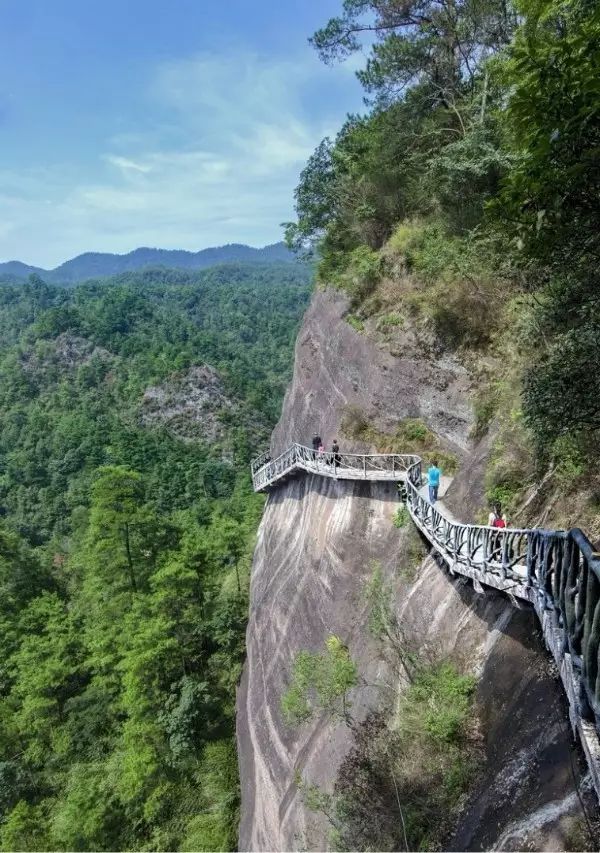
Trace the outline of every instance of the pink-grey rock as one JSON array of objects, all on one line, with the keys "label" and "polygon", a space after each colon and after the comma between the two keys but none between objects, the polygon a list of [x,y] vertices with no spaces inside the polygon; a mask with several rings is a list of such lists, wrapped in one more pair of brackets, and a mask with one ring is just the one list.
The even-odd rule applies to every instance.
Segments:
[{"label": "pink-grey rock", "polygon": [[[296,784],[296,775],[331,792],[339,766],[353,743],[348,727],[323,715],[296,729],[286,725],[280,711],[280,698],[289,680],[295,654],[302,649],[319,650],[330,632],[341,636],[357,663],[362,680],[351,696],[353,714],[360,720],[381,704],[382,686],[394,676],[369,632],[364,590],[376,560],[394,591],[393,607],[405,634],[422,653],[435,651],[480,676],[476,702],[487,760],[467,797],[448,850],[564,849],[565,832],[574,819],[582,816],[574,779],[581,783],[579,757],[568,730],[566,701],[542,642],[532,610],[516,610],[507,598],[496,592],[476,593],[469,582],[451,576],[429,557],[409,584],[402,569],[404,539],[409,533],[392,525],[398,495],[391,484],[346,482],[301,474],[271,491],[261,524],[253,564],[246,664],[238,695],[237,730],[242,796],[239,850],[325,850],[330,844],[327,821],[307,809]],[[473,512],[469,483],[482,470],[485,442],[471,457],[469,383],[468,373],[449,357],[421,364],[417,353],[398,360],[344,322],[345,300],[334,293],[316,293],[297,343],[294,375],[273,440],[274,449],[284,449],[292,440],[309,441],[315,425],[325,440],[337,435],[345,405],[359,405],[376,416],[378,427],[392,429],[399,418],[418,415],[464,455],[464,476],[460,470],[450,493],[459,496],[452,508],[461,517],[461,503]],[[442,373],[448,375],[447,384],[431,381]]]}]

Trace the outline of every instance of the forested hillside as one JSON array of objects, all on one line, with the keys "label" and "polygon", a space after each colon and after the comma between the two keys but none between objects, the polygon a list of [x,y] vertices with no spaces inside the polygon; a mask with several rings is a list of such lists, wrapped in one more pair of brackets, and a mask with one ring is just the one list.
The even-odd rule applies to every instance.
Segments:
[{"label": "forested hillside", "polygon": [[458,354],[478,386],[476,438],[491,428],[492,460],[486,475],[487,499],[502,499],[514,518],[526,488],[543,479],[540,501],[551,498],[556,526],[578,524],[600,535],[596,457],[600,436],[600,350],[598,258],[600,253],[600,5],[592,0],[464,0],[420,0],[369,2],[344,1],[340,14],[314,35],[311,42],[325,62],[341,60],[364,47],[369,57],[359,75],[370,111],[348,119],[335,140],[325,139],[308,162],[296,192],[297,221],[288,225],[287,240],[296,250],[320,251],[319,279],[349,292],[353,308],[347,319],[360,332],[368,320],[382,338],[407,322],[422,333],[425,353],[432,346]]},{"label": "forested hillside", "polygon": [[70,285],[97,277],[108,277],[128,272],[133,272],[155,267],[195,270],[204,269],[219,264],[236,262],[262,264],[267,263],[280,264],[293,261],[293,256],[283,243],[277,243],[261,248],[256,248],[241,244],[232,244],[204,249],[197,252],[151,248],[140,248],[122,255],[108,253],[88,252],[71,259],[50,270],[34,267],[19,261],[11,261],[0,263],[0,281],[18,281],[26,278],[33,273],[39,275],[49,283]]},{"label": "forested hillside", "polygon": [[131,274],[70,289],[51,287],[35,276],[25,285],[0,288],[0,745],[0,849],[232,849],[236,843],[238,795],[237,767],[233,734],[234,695],[244,651],[248,561],[263,500],[252,493],[247,472],[249,457],[273,426],[290,370],[294,336],[309,295],[309,272],[303,266],[289,265],[263,267],[235,265],[194,273],[168,271]]}]

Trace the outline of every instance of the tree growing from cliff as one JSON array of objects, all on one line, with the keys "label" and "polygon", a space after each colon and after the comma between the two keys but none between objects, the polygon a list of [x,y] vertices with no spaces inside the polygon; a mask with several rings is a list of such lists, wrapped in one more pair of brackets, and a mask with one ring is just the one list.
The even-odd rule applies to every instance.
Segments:
[{"label": "tree growing from cliff", "polygon": [[333,715],[341,716],[347,723],[351,722],[348,693],[358,682],[357,665],[352,659],[346,645],[336,636],[331,634],[326,641],[324,653],[315,653],[304,650],[299,652],[295,657],[290,685],[281,698],[281,709],[286,722],[291,725],[297,725],[307,721],[316,714],[323,711]]},{"label": "tree growing from cliff", "polygon": [[481,761],[481,745],[474,722],[474,678],[462,674],[449,661],[420,666],[417,677],[395,704],[394,726],[390,726],[381,712],[372,714],[354,728],[355,741],[339,768],[333,792],[327,792],[299,776],[295,782],[306,807],[325,816],[333,828],[337,850],[440,850]]}]

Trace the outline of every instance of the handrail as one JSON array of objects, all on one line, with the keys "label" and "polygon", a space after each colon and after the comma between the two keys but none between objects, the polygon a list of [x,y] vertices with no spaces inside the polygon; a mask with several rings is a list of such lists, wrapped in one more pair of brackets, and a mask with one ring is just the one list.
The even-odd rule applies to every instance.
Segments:
[{"label": "handrail", "polygon": [[273,460],[268,453],[264,453],[251,463],[253,484],[256,491],[264,490],[295,470],[303,470],[310,473],[316,473],[343,479],[357,479],[401,481],[410,467],[420,462],[420,458],[413,454],[356,454],[328,451],[321,452],[296,443]]},{"label": "handrail", "polygon": [[275,459],[264,453],[251,463],[254,491],[263,491],[299,471],[336,479],[394,481],[404,484],[406,505],[415,524],[447,564],[450,571],[471,578],[479,593],[490,587],[507,592],[514,602],[526,601],[533,605],[541,623],[547,645],[553,654],[569,699],[572,727],[579,735],[599,799],[600,792],[600,556],[582,531],[576,528],[567,531],[519,528],[502,528],[453,522],[420,493],[422,482],[422,459],[415,454],[356,454],[320,452],[296,443]]}]

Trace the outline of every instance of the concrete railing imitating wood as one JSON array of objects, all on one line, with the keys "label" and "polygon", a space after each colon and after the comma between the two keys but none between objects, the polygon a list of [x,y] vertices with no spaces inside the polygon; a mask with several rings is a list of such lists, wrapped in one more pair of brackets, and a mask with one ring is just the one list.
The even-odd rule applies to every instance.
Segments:
[{"label": "concrete railing imitating wood", "polygon": [[600,799],[600,556],[580,529],[558,530],[499,528],[459,523],[449,518],[423,494],[421,458],[411,454],[352,454],[314,451],[296,443],[276,459],[264,454],[251,464],[254,491],[264,491],[301,472],[337,479],[398,482],[403,488],[405,502],[413,521],[453,573],[469,577],[480,594],[490,587],[508,594],[515,604],[526,602],[533,606],[541,623],[546,643],[554,658],[567,694],[572,728],[579,736],[597,793]]},{"label": "concrete railing imitating wood", "polygon": [[380,481],[386,480],[399,482],[405,479],[409,468],[418,465],[420,470],[420,457],[409,454],[356,454],[325,452],[320,452],[299,444],[293,444],[289,449],[273,460],[266,452],[253,461],[251,465],[254,487],[256,491],[262,491],[300,470],[338,479],[360,479]]}]

